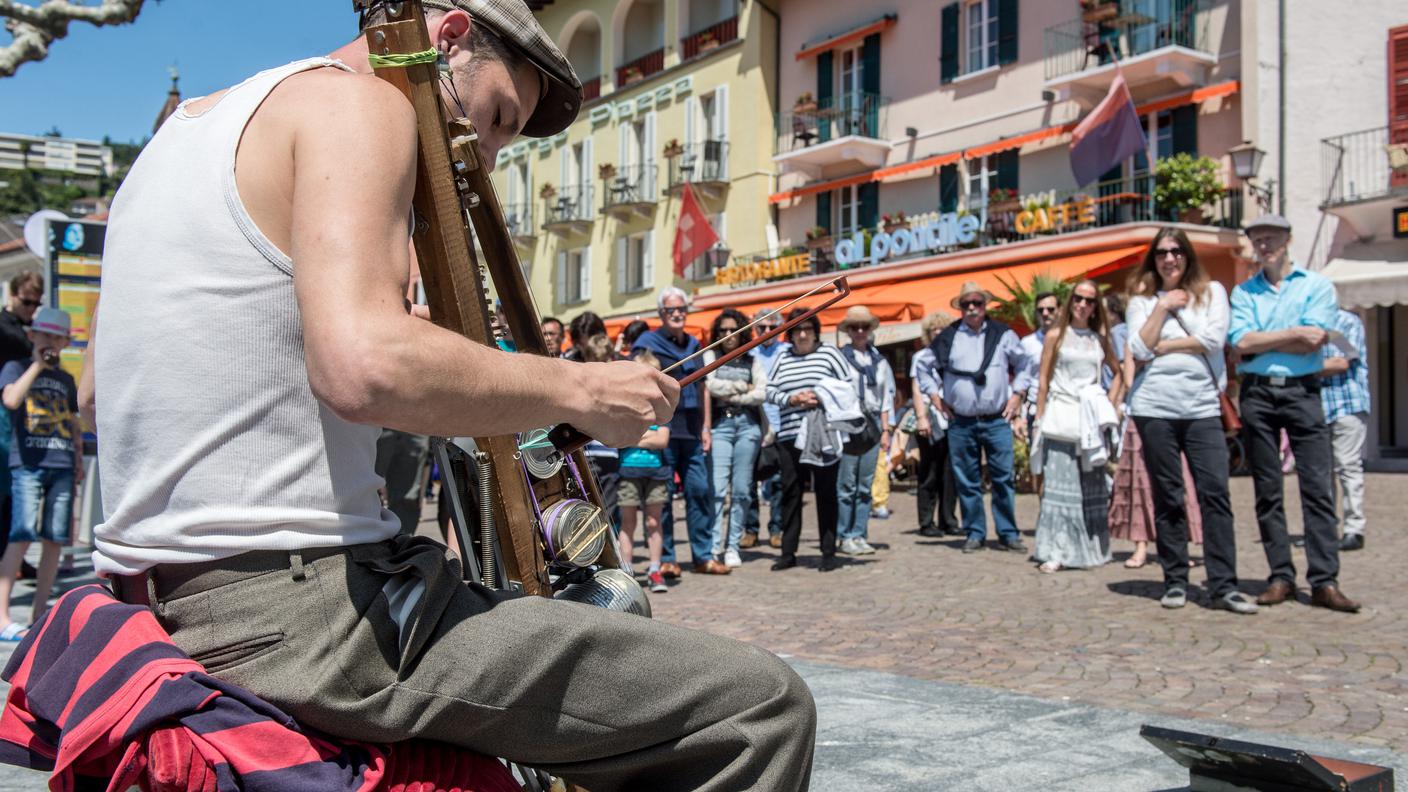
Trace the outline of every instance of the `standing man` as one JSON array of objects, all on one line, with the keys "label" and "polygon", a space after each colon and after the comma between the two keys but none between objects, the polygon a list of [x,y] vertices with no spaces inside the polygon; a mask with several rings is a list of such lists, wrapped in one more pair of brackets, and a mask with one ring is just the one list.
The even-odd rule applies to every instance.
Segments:
[{"label": "standing man", "polygon": [[[1028,382],[1035,383],[1039,380],[1042,351],[1047,332],[1056,324],[1061,303],[1055,293],[1047,291],[1037,294],[1034,303],[1036,330],[1021,339],[1021,349],[1027,361],[1026,374]],[[1036,411],[1037,388],[1031,387],[1028,391],[1024,406],[1024,422],[1027,437],[1031,437],[1031,431]]]},{"label": "standing man", "polygon": [[[44,280],[38,272],[26,270],[11,278],[6,306],[0,313],[0,368],[12,361],[28,362],[33,354],[28,332],[35,313],[42,303]],[[0,556],[8,544],[12,516],[11,477],[9,466],[0,464]],[[8,459],[11,434],[9,411],[0,409],[0,460]],[[22,561],[20,579],[35,577],[34,568],[26,561]]]},{"label": "standing man", "polygon": [[[770,547],[781,548],[782,530],[780,505],[781,499],[781,470],[756,483],[745,529],[745,533],[740,542],[740,548],[750,548],[757,545],[760,529],[760,500],[766,501],[769,506],[768,534]],[[754,355],[760,362],[764,371],[770,372],[776,360],[791,345],[779,336],[754,348]],[[763,446],[775,441],[775,434],[780,425],[780,407],[766,400],[763,404],[763,412],[767,422],[764,432]],[[766,308],[756,312],[753,318],[757,323],[757,334],[764,335],[782,325],[782,318],[776,309]]]},{"label": "standing man", "polygon": [[[702,382],[681,389],[680,402],[669,425],[670,439],[665,451],[666,465],[677,473],[684,489],[687,527],[694,572],[704,574],[730,574],[731,568],[713,558],[714,499],[707,455],[709,448],[703,428]],[[701,347],[700,342],[684,330],[690,299],[683,290],[672,286],[659,291],[657,303],[662,325],[659,329],[641,333],[632,347],[633,351],[647,349],[653,352],[664,370],[695,354]],[[666,508],[662,516],[662,527],[665,543],[661,572],[664,577],[675,578],[681,573],[674,549],[672,508]],[[669,372],[675,378],[681,378],[702,367],[702,359],[696,358]]]},{"label": "standing man", "polygon": [[560,357],[562,344],[564,337],[564,330],[563,323],[555,317],[549,316],[542,318],[540,327],[547,349],[548,357]]},{"label": "standing man", "polygon": [[1026,358],[1015,333],[1007,325],[987,317],[986,305],[993,297],[974,282],[966,282],[951,304],[961,311],[961,320],[942,331],[931,345],[942,384],[941,410],[949,421],[949,451],[967,540],[963,548],[964,554],[983,550],[987,532],[983,498],[982,461],[986,457],[991,487],[993,518],[999,541],[997,550],[1027,551],[1015,523],[1013,468],[1012,423],[1018,421],[1023,398],[1029,386]]},{"label": "standing man", "polygon": [[1343,515],[1343,534],[1339,546],[1342,551],[1362,550],[1365,540],[1363,448],[1365,444],[1370,403],[1364,329],[1361,319],[1353,312],[1341,308],[1336,311],[1335,329],[1344,337],[1345,349],[1331,343],[1324,347],[1324,363],[1321,395],[1325,417],[1330,427],[1334,472],[1340,484],[1340,498]]},{"label": "standing man", "polygon": [[1275,605],[1295,597],[1296,577],[1285,520],[1280,449],[1281,431],[1287,432],[1296,459],[1313,605],[1345,612],[1357,612],[1360,606],[1338,588],[1339,563],[1335,508],[1331,479],[1331,442],[1321,397],[1322,349],[1335,325],[1337,300],[1333,284],[1323,276],[1295,266],[1287,251],[1291,236],[1290,222],[1278,215],[1263,215],[1246,228],[1260,271],[1232,290],[1229,340],[1241,356],[1241,413],[1249,441],[1258,523],[1270,571],[1269,587],[1256,599],[1259,605]]},{"label": "standing man", "polygon": [[892,406],[896,387],[893,372],[887,360],[871,343],[873,332],[880,322],[866,306],[850,307],[837,329],[848,334],[851,344],[841,349],[842,354],[856,374],[860,408],[869,428],[860,435],[859,447],[847,442],[838,469],[838,521],[839,553],[859,555],[873,554],[875,550],[867,541],[872,491],[880,449],[889,447]]},{"label": "standing man", "polygon": [[937,334],[956,320],[945,311],[935,311],[925,317],[921,324],[923,347],[913,357],[910,370],[911,388],[911,403],[914,410],[919,457],[917,481],[917,505],[919,513],[919,535],[928,538],[966,535],[958,519],[958,503],[956,486],[949,454],[948,424],[942,413],[942,384],[937,371],[932,344]]}]

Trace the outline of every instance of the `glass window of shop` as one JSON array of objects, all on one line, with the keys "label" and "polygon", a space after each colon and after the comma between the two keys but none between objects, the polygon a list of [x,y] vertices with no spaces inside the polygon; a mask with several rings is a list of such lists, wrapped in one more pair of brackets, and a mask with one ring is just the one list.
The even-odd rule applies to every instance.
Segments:
[{"label": "glass window of shop", "polygon": [[839,188],[835,201],[836,211],[832,226],[832,233],[838,238],[847,238],[859,228],[860,224],[859,210],[860,204],[857,187],[853,186]]},{"label": "glass window of shop", "polygon": [[997,186],[998,155],[991,155],[966,161],[968,173],[967,208],[973,211],[986,207],[990,191]]},{"label": "glass window of shop", "polygon": [[965,5],[967,37],[966,59],[964,73],[969,73],[997,65],[998,19],[998,0],[975,0]]}]

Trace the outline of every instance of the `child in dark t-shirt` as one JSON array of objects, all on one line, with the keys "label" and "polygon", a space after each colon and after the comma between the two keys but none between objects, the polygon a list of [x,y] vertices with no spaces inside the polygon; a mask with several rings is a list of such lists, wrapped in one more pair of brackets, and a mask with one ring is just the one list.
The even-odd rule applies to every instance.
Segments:
[{"label": "child in dark t-shirt", "polygon": [[12,518],[8,545],[0,562],[0,641],[19,641],[27,629],[9,621],[10,598],[20,565],[31,541],[42,540],[43,548],[36,581],[31,622],[38,620],[45,612],[63,546],[68,545],[73,489],[82,476],[82,431],[78,416],[76,383],[70,375],[58,366],[60,351],[69,344],[70,323],[68,313],[48,306],[37,311],[28,333],[34,346],[31,361],[10,361],[0,371],[0,397],[8,411],[13,432],[8,463],[12,476]]}]

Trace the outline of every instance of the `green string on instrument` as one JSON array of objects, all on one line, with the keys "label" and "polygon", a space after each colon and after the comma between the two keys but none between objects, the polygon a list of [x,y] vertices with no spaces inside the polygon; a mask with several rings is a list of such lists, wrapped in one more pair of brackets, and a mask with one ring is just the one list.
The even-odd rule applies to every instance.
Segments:
[{"label": "green string on instrument", "polygon": [[382,55],[372,53],[367,56],[372,67],[397,67],[402,68],[417,64],[434,63],[438,57],[438,51],[434,48],[414,53],[397,53]]}]

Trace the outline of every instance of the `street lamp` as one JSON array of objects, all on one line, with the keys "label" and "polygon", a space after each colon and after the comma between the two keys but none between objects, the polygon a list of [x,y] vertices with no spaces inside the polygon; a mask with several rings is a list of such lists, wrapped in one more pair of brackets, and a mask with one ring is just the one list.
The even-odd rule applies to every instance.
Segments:
[{"label": "street lamp", "polygon": [[1248,141],[1243,141],[1240,145],[1231,148],[1227,151],[1231,159],[1234,174],[1247,185],[1256,198],[1263,212],[1270,212],[1275,183],[1275,179],[1267,179],[1265,187],[1254,184],[1262,161],[1266,153]]}]

